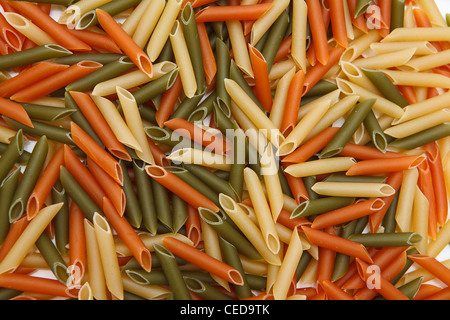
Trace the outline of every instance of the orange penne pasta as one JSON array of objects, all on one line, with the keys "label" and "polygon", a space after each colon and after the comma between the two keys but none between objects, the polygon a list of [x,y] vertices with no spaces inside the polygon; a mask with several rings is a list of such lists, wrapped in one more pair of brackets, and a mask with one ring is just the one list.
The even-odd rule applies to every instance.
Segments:
[{"label": "orange penne pasta", "polygon": [[255,94],[258,99],[263,107],[269,113],[272,107],[273,99],[271,92],[268,69],[266,61],[264,57],[259,50],[249,44],[248,46],[251,63],[254,74],[255,90]]},{"label": "orange penne pasta", "polygon": [[87,166],[92,175],[104,191],[113,204],[115,208],[120,215],[124,215],[126,204],[126,199],[124,191],[122,187],[99,166],[91,158],[87,157]]},{"label": "orange penne pasta", "polygon": [[61,45],[67,49],[73,51],[77,51],[81,52],[90,51],[92,48],[88,45],[79,39],[68,32],[66,28],[58,23],[47,14],[43,11],[35,4],[28,2],[9,2],[10,6],[12,7],[30,19],[30,20],[44,31],[46,32]]},{"label": "orange penne pasta", "polygon": [[70,91],[70,95],[71,95],[83,114],[91,125],[93,129],[108,150],[112,154],[118,158],[123,160],[130,161],[131,157],[128,152],[124,145],[119,141],[106,120],[105,119],[95,103],[92,99],[88,94],[82,92]]},{"label": "orange penne pasta", "polygon": [[300,106],[304,83],[305,74],[302,69],[296,72],[289,85],[286,101],[285,107],[282,120],[280,130],[283,135],[287,137],[288,135],[297,124],[297,119]]},{"label": "orange penne pasta", "polygon": [[202,23],[206,22],[219,21],[238,20],[242,21],[249,20],[256,20],[265,13],[274,5],[270,2],[265,2],[267,3],[263,3],[252,5],[238,5],[216,6],[209,6],[202,9],[196,13],[195,18],[197,23]]},{"label": "orange penne pasta", "polygon": [[339,0],[329,0],[330,14],[331,23],[333,36],[335,41],[342,47],[346,48],[348,47],[347,28],[346,30],[345,16],[344,5],[343,1]]},{"label": "orange penne pasta", "polygon": [[30,220],[28,220],[27,216],[23,216],[17,220],[12,223],[8,232],[0,248],[0,261],[2,261],[16,241],[28,225]]},{"label": "orange penne pasta", "polygon": [[[291,192],[294,198],[298,204],[304,201],[309,200],[309,196],[302,178],[300,177],[295,177],[285,172],[285,176]],[[285,169],[288,165],[287,163],[281,163],[282,167]]]},{"label": "orange penne pasta", "polygon": [[23,35],[10,25],[4,16],[5,15],[0,15],[0,38],[4,40],[8,45],[16,51],[18,51],[22,50],[23,45],[25,38],[25,36]]},{"label": "orange penne pasta", "polygon": [[[388,300],[409,300],[407,296],[406,296],[398,289],[392,284],[384,277],[381,275],[377,278],[378,280],[379,286],[374,286],[374,290],[379,293]],[[373,274],[369,265],[365,262],[357,258],[356,260],[358,268],[358,271],[362,279],[365,281]]]},{"label": "orange penne pasta", "polygon": [[307,160],[325,147],[331,140],[335,135],[339,129],[339,127],[328,127],[314,137],[309,140],[299,147],[294,151],[280,160],[284,163],[299,163],[303,162]]},{"label": "orange penne pasta", "polygon": [[101,208],[103,201],[103,197],[107,196],[105,192],[99,183],[88,169],[84,166],[76,155],[68,145],[64,145],[64,160],[65,166],[75,179],[97,205]]},{"label": "orange penne pasta", "polygon": [[320,229],[329,227],[333,226],[356,219],[369,215],[381,209],[385,206],[384,200],[380,198],[374,198],[374,199],[359,201],[347,206],[337,209],[326,212],[316,216],[310,228]]},{"label": "orange penne pasta", "polygon": [[169,166],[170,164],[169,160],[168,160],[166,155],[164,152],[151,138],[147,137],[148,144],[154,159],[155,163],[156,164],[160,166]]},{"label": "orange penne pasta", "polygon": [[14,273],[5,273],[0,275],[0,286],[6,288],[29,292],[42,294],[49,295],[54,297],[77,298],[78,294],[78,289],[75,287],[71,288],[62,283],[58,280],[29,275]]},{"label": "orange penne pasta", "polygon": [[[441,291],[442,289],[441,287],[430,283],[423,283],[419,288],[416,294],[412,300],[425,300]],[[443,299],[438,299],[441,300]]]},{"label": "orange penne pasta", "polygon": [[292,35],[289,35],[281,41],[279,49],[278,49],[273,62],[275,63],[280,61],[287,57],[290,53],[291,52],[292,40]]},{"label": "orange penne pasta", "polygon": [[444,265],[438,260],[434,257],[428,256],[429,255],[414,254],[407,257],[409,258],[432,274],[438,279],[444,283],[448,286],[450,285],[450,269]]},{"label": "orange penne pasta", "polygon": [[219,211],[219,208],[210,200],[191,186],[179,178],[175,175],[164,168],[156,165],[147,165],[145,169],[148,175],[157,181],[171,191],[184,200],[189,204],[195,208],[203,207],[217,212]]},{"label": "orange penne pasta", "polygon": [[[381,277],[385,280],[389,282],[393,280],[402,270],[405,266],[406,260],[406,252],[402,252],[401,254],[395,257],[391,260],[389,264],[384,267],[379,269],[381,272]],[[357,300],[368,300],[372,299],[377,296],[379,292],[373,288],[369,287],[365,285],[364,279],[361,280],[363,286],[354,293],[353,297]],[[377,286],[382,290],[386,290],[386,288],[382,288],[382,283]],[[375,268],[379,267],[378,265],[374,264]],[[375,271],[377,276],[378,276],[379,272]],[[356,263],[357,267],[360,264]],[[374,272],[372,269],[372,276]]]},{"label": "orange penne pasta", "polygon": [[206,29],[204,23],[197,23],[197,29],[199,37],[200,44],[200,48],[202,53],[202,57],[205,75],[205,79],[207,84],[211,84],[215,76],[217,69],[216,61],[214,53],[212,49]]},{"label": "orange penne pasta", "polygon": [[417,103],[417,98],[415,92],[414,87],[410,86],[396,86],[397,88],[407,101],[409,104],[413,104]]},{"label": "orange penne pasta", "polygon": [[70,29],[66,29],[72,34],[86,43],[92,47],[102,52],[108,52],[121,54],[122,50],[119,47],[110,36],[97,32],[89,30],[82,30]]},{"label": "orange penne pasta", "polygon": [[448,211],[448,202],[445,182],[442,162],[440,153],[437,142],[431,142],[427,144],[426,143],[425,148],[427,156],[428,165],[430,170],[434,193],[435,195],[436,211],[436,215],[437,223],[442,226],[447,221]]},{"label": "orange penne pasta", "polygon": [[[373,261],[373,264],[378,266],[381,270],[385,270],[388,266],[392,265],[395,260],[406,250],[406,247],[385,247],[378,250],[376,250],[372,257]],[[356,268],[356,263],[352,263],[352,266],[348,269],[354,271],[343,281],[338,282],[337,285],[344,289],[359,289],[365,286],[364,282],[359,275]]]},{"label": "orange penne pasta", "polygon": [[370,263],[372,263],[372,259],[369,255],[365,247],[362,245],[353,241],[333,235],[327,233],[323,231],[314,229],[303,224],[302,228],[305,234],[311,243],[316,245],[320,247],[324,247],[332,250],[338,252],[361,259]]},{"label": "orange penne pasta", "polygon": [[387,197],[383,197],[384,203],[385,201],[385,206],[378,211],[374,213],[369,216],[369,224],[371,232],[376,232],[378,229],[383,219],[385,214],[392,202],[396,194],[399,189],[402,182],[403,175],[403,171],[398,171],[390,174],[387,179],[385,183],[391,186],[396,192],[392,195]]},{"label": "orange penne pasta", "polygon": [[312,41],[314,47],[315,55],[320,64],[325,65],[328,63],[329,55],[328,46],[328,42],[325,25],[322,14],[322,10],[320,5],[319,0],[305,0],[308,8],[308,19],[310,26]]},{"label": "orange penne pasta", "polygon": [[[317,277],[317,281],[320,287],[323,291],[322,284],[325,281],[331,281],[334,266],[336,257],[336,253],[335,251],[325,247],[318,247],[318,256]],[[336,234],[333,228],[324,228],[323,232],[331,235],[336,237]]]},{"label": "orange penne pasta", "polygon": [[349,169],[347,170],[346,175],[350,176],[359,175],[370,175],[398,171],[406,170],[418,167],[427,157],[423,155],[415,155],[413,156],[406,156],[395,158],[395,162],[388,158],[382,159],[377,159],[363,160],[356,163]]},{"label": "orange penne pasta", "polygon": [[218,154],[223,155],[232,150],[232,146],[227,142],[225,137],[213,134],[186,120],[179,118],[175,118],[169,120],[164,123],[164,125],[180,134],[180,135],[193,141],[198,143],[208,149]]},{"label": "orange penne pasta", "polygon": [[382,27],[378,29],[378,33],[383,37],[390,33],[390,29],[391,11],[391,0],[380,0],[378,1],[378,5],[380,12],[380,16],[382,24]]},{"label": "orange penne pasta", "polygon": [[107,151],[100,146],[85,132],[77,125],[73,122],[71,122],[71,132],[74,143],[90,157],[114,179],[118,183],[123,186],[123,173],[121,168],[117,160],[110,155]]},{"label": "orange penne pasta", "polygon": [[436,205],[434,188],[430,169],[428,161],[423,161],[418,167],[419,177],[417,183],[420,189],[427,199],[429,204],[428,221],[429,236],[433,239],[435,239],[437,234],[437,222]]},{"label": "orange penne pasta", "polygon": [[96,9],[96,13],[101,26],[116,43],[120,48],[135,64],[140,70],[150,77],[152,77],[153,73],[153,67],[152,63],[150,59],[145,53],[134,41],[118,23],[105,11],[100,9]]},{"label": "orange penne pasta", "polygon": [[160,104],[155,116],[157,122],[160,127],[164,127],[164,122],[168,120],[173,111],[175,107],[179,97],[182,90],[182,85],[181,78],[178,73],[175,81],[171,87],[166,91],[162,94]]},{"label": "orange penne pasta", "polygon": [[90,61],[82,61],[73,65],[68,68],[39,81],[28,87],[21,89],[11,96],[11,99],[21,102],[31,102],[47,95],[63,87],[84,76],[85,76],[102,67],[101,63]]},{"label": "orange penne pasta", "polygon": [[24,71],[19,73],[15,76],[5,81],[0,84],[0,97],[9,97],[18,91],[28,87],[29,86],[59,72],[68,68],[68,65],[58,64],[44,61],[39,63]]},{"label": "orange penne pasta", "polygon": [[404,154],[390,151],[387,151],[384,153],[376,148],[368,146],[355,144],[356,143],[347,143],[338,155],[341,156],[346,156],[353,157],[359,160],[368,160],[385,158],[388,159],[404,157]]},{"label": "orange penne pasta", "polygon": [[285,209],[282,209],[277,219],[277,222],[293,230],[297,227],[300,226],[307,225],[311,225],[310,221],[304,218],[300,217],[292,219],[291,216],[291,212]]},{"label": "orange penne pasta", "polygon": [[326,280],[321,284],[327,297],[332,300],[354,300],[354,298],[349,294],[343,290],[334,283],[332,281]]},{"label": "orange penne pasta", "polygon": [[104,197],[103,202],[103,210],[106,217],[111,224],[112,228],[116,231],[118,235],[130,250],[143,269],[148,272],[151,270],[151,257],[150,252],[136,232],[125,217],[121,216],[116,210],[110,199]]},{"label": "orange penne pasta", "polygon": [[209,255],[173,237],[165,237],[163,240],[165,247],[174,254],[187,261],[233,284],[238,285],[243,285],[243,277],[238,270],[235,269],[221,261],[216,259]]},{"label": "orange penne pasta", "polygon": [[352,23],[356,28],[365,33],[368,33],[368,30],[366,21],[363,15],[361,15],[355,18],[355,12],[356,8],[357,0],[347,0],[350,15],[352,22]]},{"label": "orange penne pasta", "polygon": [[307,71],[306,75],[305,73],[304,87],[302,95],[305,95],[318,81],[322,79],[322,78],[339,60],[341,56],[345,49],[345,48],[339,46],[330,50],[327,62],[324,64],[320,63],[315,65]]},{"label": "orange penne pasta", "polygon": [[28,114],[25,110],[22,105],[16,102],[0,97],[0,114],[6,116],[19,122],[30,127],[33,127],[33,125],[30,118]]},{"label": "orange penne pasta", "polygon": [[60,174],[60,166],[64,165],[64,146],[60,146],[54,154],[42,172],[27,202],[27,215],[28,219],[31,219],[37,214],[44,204],[45,201],[50,194],[53,187],[55,183],[58,179]]},{"label": "orange penne pasta", "polygon": [[85,215],[75,202],[71,202],[69,209],[69,269],[71,276],[72,285],[80,284],[83,277],[85,273],[86,265],[86,243],[84,231],[84,223]]}]

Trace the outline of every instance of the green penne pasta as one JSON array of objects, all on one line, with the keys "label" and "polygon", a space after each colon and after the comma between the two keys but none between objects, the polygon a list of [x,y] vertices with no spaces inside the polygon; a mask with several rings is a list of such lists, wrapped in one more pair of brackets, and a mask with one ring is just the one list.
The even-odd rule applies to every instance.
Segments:
[{"label": "green penne pasta", "polygon": [[221,218],[219,214],[216,213],[211,210],[204,208],[199,208],[199,213],[201,218],[217,232],[220,237],[234,245],[239,252],[243,255],[250,259],[254,260],[258,260],[263,259],[259,253],[247,239],[231,225],[225,220]]},{"label": "green penne pasta", "polygon": [[191,298],[188,290],[178,266],[175,259],[174,255],[162,245],[154,244],[153,246],[162,264],[162,268],[176,300],[190,300]]},{"label": "green penne pasta", "polygon": [[181,12],[180,17],[182,27],[189,53],[191,59],[196,81],[197,85],[197,93],[203,92],[205,87],[205,79],[203,61],[200,44],[196,21],[195,20],[195,13],[191,3],[189,1],[184,7]]},{"label": "green penne pasta", "polygon": [[127,219],[132,226],[136,228],[140,228],[142,222],[143,216],[139,201],[135,192],[134,186],[132,181],[128,173],[127,167],[125,161],[119,159],[119,165],[121,166],[123,174],[123,188],[125,195],[126,200],[125,213]]},{"label": "green penne pasta", "polygon": [[414,134],[404,138],[400,138],[390,142],[388,146],[395,149],[406,150],[411,150],[424,145],[433,141],[438,140],[447,136],[450,135],[450,123],[446,122],[446,123],[441,124]]},{"label": "green penne pasta", "polygon": [[337,85],[334,83],[330,81],[321,79],[304,95],[303,95],[302,99],[305,98],[310,97],[321,96],[331,92],[338,89]]},{"label": "green penne pasta", "polygon": [[3,243],[7,235],[10,228],[9,216],[8,214],[11,201],[19,182],[20,174],[21,173],[19,169],[16,169],[9,174],[0,184],[0,244]]},{"label": "green penne pasta", "polygon": [[132,93],[135,99],[137,104],[139,105],[151,100],[156,97],[160,95],[171,87],[175,81],[178,74],[179,69],[177,67],[171,71],[156,79],[151,81]]},{"label": "green penne pasta", "polygon": [[374,111],[370,111],[366,118],[365,118],[363,122],[364,126],[372,141],[376,148],[382,152],[385,152],[388,144],[388,139],[384,133],[382,128],[381,128],[379,123],[373,112]]},{"label": "green penne pasta", "polygon": [[237,248],[232,244],[228,241],[221,237],[219,240],[220,247],[224,260],[224,262],[239,271],[243,276],[243,285],[233,285],[236,292],[237,297],[240,299],[248,298],[252,296],[251,288],[248,282],[247,277],[244,271],[242,264]]},{"label": "green penne pasta", "polygon": [[22,132],[38,137],[47,136],[48,139],[56,141],[70,145],[75,145],[72,139],[70,130],[65,128],[53,125],[43,122],[35,120],[31,120],[34,127],[29,127],[19,122],[9,118],[3,116],[3,119],[16,130],[21,129],[24,131]]},{"label": "green penne pasta", "polygon": [[381,183],[385,182],[387,178],[387,176],[370,176],[366,175],[356,176],[348,176],[344,174],[342,174],[334,173],[325,178],[323,181],[334,182],[364,182]]},{"label": "green penne pasta", "polygon": [[186,286],[189,290],[198,295],[204,299],[209,300],[234,300],[232,297],[226,294],[222,291],[212,286],[205,282],[195,278],[189,277],[184,276],[183,278],[186,284]]},{"label": "green penne pasta", "polygon": [[372,0],[357,0],[357,1],[355,9],[354,18],[356,18],[361,15],[365,13],[372,3]]},{"label": "green penne pasta", "polygon": [[236,196],[238,200],[242,199],[243,190],[244,182],[243,173],[246,166],[246,152],[247,148],[245,148],[247,143],[247,139],[243,130],[238,127],[234,120],[233,151],[233,161],[231,165],[229,177],[228,181]]},{"label": "green penne pasta", "polygon": [[189,116],[197,107],[200,101],[203,97],[205,93],[205,89],[201,92],[196,94],[192,97],[191,98],[185,97],[181,102],[177,108],[171,115],[169,119],[179,118],[187,120]]},{"label": "green penne pasta", "polygon": [[205,183],[211,189],[218,194],[223,193],[235,199],[236,197],[234,191],[229,182],[225,180],[220,178],[208,169],[202,166],[193,164],[183,163],[182,166],[192,174]]},{"label": "green penne pasta", "polygon": [[142,222],[146,229],[152,234],[156,234],[157,226],[157,216],[155,204],[155,201],[153,197],[152,185],[151,184],[151,179],[148,175],[145,170],[145,163],[140,160],[133,160],[133,169],[135,177],[136,189],[138,199],[142,213]]},{"label": "green penne pasta", "polygon": [[172,194],[171,199],[172,204],[172,208],[173,232],[177,233],[185,223],[188,217],[187,203],[185,201],[175,194]]},{"label": "green penne pasta", "polygon": [[34,147],[29,160],[18,185],[11,200],[11,203],[8,214],[11,223],[19,219],[26,210],[26,207],[28,199],[31,194],[44,166],[46,157],[47,157],[49,147],[47,138],[44,134],[36,143]]},{"label": "green penne pasta", "polygon": [[61,120],[70,116],[78,110],[74,109],[64,108],[39,105],[27,103],[20,103],[25,110],[31,119],[36,120],[48,121],[48,122]]},{"label": "green penne pasta", "polygon": [[391,33],[394,29],[399,28],[404,26],[405,1],[406,0],[392,0],[391,4],[390,29]]},{"label": "green penne pasta", "polygon": [[[332,281],[335,281],[339,279],[344,276],[348,269],[350,262],[350,256],[338,252],[336,253],[335,262],[332,274]],[[347,239],[350,235],[355,233],[356,225],[356,220],[353,220],[343,226],[341,232],[339,236],[343,238]]]},{"label": "green penne pasta", "polygon": [[261,52],[265,59],[269,73],[270,72],[276,56],[279,47],[286,33],[289,23],[289,16],[287,12],[283,11],[282,13],[276,20],[272,25],[268,33],[268,37],[264,44],[264,46]]},{"label": "green penne pasta", "polygon": [[99,146],[104,147],[103,143],[94,130],[91,125],[85,117],[81,110],[69,92],[66,92],[64,98],[66,108],[77,111],[71,114],[71,120],[74,122],[88,134]]},{"label": "green penne pasta", "polygon": [[50,59],[59,57],[68,56],[72,54],[72,52],[59,45],[55,44],[48,44],[39,46],[28,49],[23,50],[14,52],[9,54],[0,56],[0,70],[9,70],[23,66],[42,61]]},{"label": "green penne pasta", "polygon": [[379,247],[402,246],[413,246],[418,244],[423,240],[423,236],[417,233],[411,232],[395,232],[393,233],[368,233],[354,234],[349,237],[350,240],[360,243],[367,247]]},{"label": "green penne pasta", "polygon": [[118,53],[73,53],[75,54],[68,55],[61,57],[55,58],[54,62],[59,64],[72,65],[76,64],[82,61],[92,61],[100,63],[103,65],[105,65],[116,61],[123,57],[123,55]]},{"label": "green penne pasta", "polygon": [[397,88],[392,82],[386,75],[385,73],[379,70],[373,70],[365,68],[360,68],[363,73],[374,85],[382,94],[386,98],[391,101],[403,108],[409,104],[407,100],[403,96]]},{"label": "green penne pasta", "polygon": [[226,116],[230,116],[231,114],[230,106],[231,102],[231,98],[225,88],[225,85],[223,80],[230,77],[230,68],[231,62],[229,54],[229,49],[225,42],[218,38],[216,40],[215,49],[217,70],[216,73],[216,85],[217,101],[218,107],[222,109],[222,110]]},{"label": "green penne pasta", "polygon": [[[139,4],[140,0],[114,0],[98,7],[100,9],[108,13],[112,16],[116,15],[129,9]],[[81,16],[76,26],[76,29],[80,29],[82,30],[94,26],[98,24],[98,20],[97,15],[95,9],[94,9],[87,12]]]},{"label": "green penne pasta", "polygon": [[170,206],[170,192],[163,186],[155,180],[152,179],[151,181],[153,193],[153,196],[155,200],[155,204],[157,215],[158,221],[161,223],[171,231],[173,230],[173,223],[172,212]]},{"label": "green penne pasta", "polygon": [[207,95],[206,94],[201,98],[204,99],[200,101],[197,106],[192,108],[187,118],[188,121],[193,123],[205,120],[213,111],[214,105],[213,105],[217,98],[217,94],[215,90],[213,91]]},{"label": "green penne pasta", "polygon": [[53,203],[64,203],[54,219],[55,239],[55,243],[56,247],[61,254],[64,255],[68,253],[69,235],[69,203],[67,195],[59,179],[58,179],[52,189],[51,194],[52,199]]},{"label": "green penne pasta", "polygon": [[361,124],[367,116],[372,109],[373,103],[374,105],[376,99],[368,99],[357,104],[352,110],[336,134],[328,144],[321,152],[319,155],[319,158],[328,158],[333,156],[339,153],[347,142],[348,142],[353,134],[356,130]]},{"label": "green penne pasta", "polygon": [[292,211],[291,218],[305,217],[318,214],[324,213],[330,211],[350,205],[354,203],[355,198],[349,197],[332,197],[330,196],[311,200],[307,200],[301,203]]},{"label": "green penne pasta", "polygon": [[23,130],[19,129],[8,145],[0,158],[0,181],[3,181],[10,172],[13,167],[18,160],[21,155],[24,151],[24,143]]},{"label": "green penne pasta", "polygon": [[60,178],[61,183],[67,194],[77,205],[86,216],[87,219],[92,222],[93,221],[93,217],[96,212],[102,215],[104,215],[103,211],[100,209],[92,199],[71,174],[64,166],[60,166]]},{"label": "green penne pasta", "polygon": [[18,296],[24,292],[20,290],[11,289],[7,288],[0,288],[0,300],[9,300],[14,298]]},{"label": "green penne pasta", "polygon": [[[22,165],[27,163],[29,159],[30,155],[29,151],[23,150],[22,154],[19,157],[16,162],[17,163]],[[0,155],[3,155],[6,151],[9,145],[9,144],[4,143],[0,143]]]},{"label": "green penne pasta", "polygon": [[37,248],[44,259],[57,280],[64,284],[67,284],[70,276],[70,274],[66,264],[64,260],[52,241],[46,232],[43,232],[35,243]]},{"label": "green penne pasta", "polygon": [[137,66],[126,56],[122,56],[117,60],[115,60],[102,66],[102,67],[95,71],[71,83],[65,87],[66,91],[74,91],[85,92],[90,90],[94,88],[96,84],[113,78],[120,75],[129,70]]},{"label": "green penne pasta", "polygon": [[233,130],[234,128],[233,124],[229,118],[224,114],[222,109],[218,107],[217,103],[213,101],[213,110],[214,108],[213,117],[214,123],[219,130],[225,135],[227,134],[227,130]]},{"label": "green penne pasta", "polygon": [[389,233],[394,233],[396,229],[397,225],[395,218],[399,195],[399,192],[397,192],[394,197],[382,220],[382,225],[384,229],[384,232]]}]

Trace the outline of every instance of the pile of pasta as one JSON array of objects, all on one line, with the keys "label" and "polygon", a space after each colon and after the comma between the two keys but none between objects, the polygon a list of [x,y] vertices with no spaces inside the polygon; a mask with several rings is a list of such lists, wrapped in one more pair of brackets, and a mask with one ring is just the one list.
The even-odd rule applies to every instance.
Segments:
[{"label": "pile of pasta", "polygon": [[447,200],[450,193],[450,27],[433,0],[267,0],[82,0],[2,1],[0,44],[0,244],[0,299],[163,300],[450,300],[450,264],[446,257],[450,235]]}]

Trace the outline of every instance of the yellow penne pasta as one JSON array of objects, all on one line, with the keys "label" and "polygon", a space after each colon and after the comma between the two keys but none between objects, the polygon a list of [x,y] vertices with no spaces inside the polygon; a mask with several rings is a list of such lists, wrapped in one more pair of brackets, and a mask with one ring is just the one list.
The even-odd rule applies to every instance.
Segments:
[{"label": "yellow penne pasta", "polygon": [[303,177],[322,174],[346,171],[352,167],[356,162],[355,158],[349,157],[332,157],[332,158],[313,160],[295,164],[290,165],[286,167],[285,172],[293,176],[298,177]]},{"label": "yellow penne pasta", "polygon": [[307,68],[306,54],[307,38],[307,8],[306,4],[304,0],[293,0],[292,9],[293,7],[292,16],[292,35],[291,52],[291,56],[298,68],[302,69],[306,74]]},{"label": "yellow penne pasta", "polygon": [[124,292],[121,274],[116,254],[112,230],[107,219],[98,213],[94,213],[93,222],[96,237],[102,263],[104,269],[105,281],[107,287],[113,296],[122,301],[124,297]]},{"label": "yellow penne pasta", "polygon": [[6,273],[13,272],[20,264],[50,222],[59,211],[63,205],[63,203],[57,203],[41,209],[28,225],[0,263],[0,273]]},{"label": "yellow penne pasta", "polygon": [[399,193],[397,206],[395,214],[395,218],[398,227],[401,232],[411,232],[412,212],[415,190],[417,183],[419,175],[417,168],[413,168],[404,171],[403,175],[402,184]]}]

